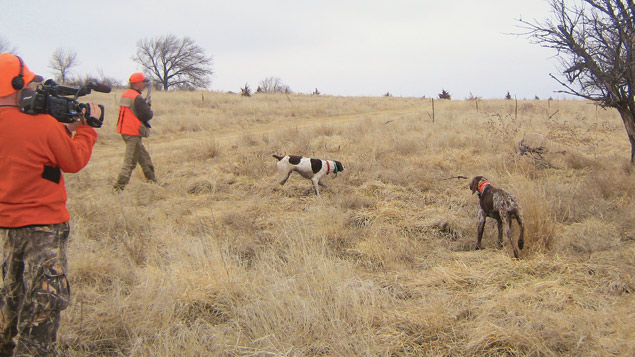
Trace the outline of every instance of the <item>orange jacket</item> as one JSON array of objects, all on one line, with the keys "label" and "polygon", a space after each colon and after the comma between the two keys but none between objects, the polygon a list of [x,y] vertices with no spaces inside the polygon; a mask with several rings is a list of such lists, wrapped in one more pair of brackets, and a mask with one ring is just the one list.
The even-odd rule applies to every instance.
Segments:
[{"label": "orange jacket", "polygon": [[130,88],[123,93],[120,100],[120,108],[117,126],[117,133],[122,134],[136,136],[140,136],[140,127],[142,123],[137,114],[135,106],[135,100],[140,94],[140,92],[134,89]]},{"label": "orange jacket", "polygon": [[97,139],[97,134],[93,128],[87,125],[79,125],[74,136],[70,135],[65,126],[50,115],[29,115],[20,112],[17,107],[0,108],[0,227],[20,227],[30,225],[46,225],[67,222],[70,218],[66,205],[67,196],[62,172],[75,173],[85,167],[91,156],[93,147]]}]

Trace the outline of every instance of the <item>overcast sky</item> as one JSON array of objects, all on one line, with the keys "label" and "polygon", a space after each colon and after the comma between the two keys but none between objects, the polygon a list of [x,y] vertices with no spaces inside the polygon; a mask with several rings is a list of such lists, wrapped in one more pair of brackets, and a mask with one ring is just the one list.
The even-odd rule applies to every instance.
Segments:
[{"label": "overcast sky", "polygon": [[393,96],[416,97],[435,97],[445,88],[455,99],[464,99],[472,95],[487,98],[502,98],[508,91],[518,98],[561,98],[559,85],[548,74],[557,72],[555,52],[531,43],[526,37],[512,35],[523,32],[517,19],[544,20],[551,10],[545,0],[262,0],[184,0],[122,1],[60,0],[0,0],[0,36],[14,46],[32,71],[47,77],[54,77],[47,63],[56,48],[64,47],[77,52],[80,63],[73,72],[80,75],[104,73],[125,83],[131,73],[142,69],[132,60],[138,41],[170,34],[189,37],[213,59],[211,90],[237,92],[247,83],[254,89],[266,77],[277,77],[295,92],[310,93],[317,88],[322,94],[344,96],[381,96],[389,91]]}]

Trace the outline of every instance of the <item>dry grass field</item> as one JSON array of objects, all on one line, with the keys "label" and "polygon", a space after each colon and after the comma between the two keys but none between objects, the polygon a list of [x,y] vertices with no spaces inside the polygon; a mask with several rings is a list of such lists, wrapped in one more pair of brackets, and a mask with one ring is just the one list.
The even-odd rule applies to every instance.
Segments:
[{"label": "dry grass field", "polygon": [[[139,168],[122,194],[111,191],[123,157],[124,143],[115,132],[119,92],[81,98],[106,104],[108,114],[90,163],[81,173],[66,175],[73,232],[68,255],[73,303],[64,313],[58,339],[61,352],[71,356],[212,356],[423,355],[620,356],[635,354],[635,167],[629,164],[630,146],[618,114],[583,101],[435,100],[433,120],[431,99],[385,97],[369,98],[297,95],[255,95],[248,98],[233,94],[203,92],[153,93],[153,135],[145,141],[156,167],[159,184],[146,183]],[[484,250],[474,251],[478,200],[461,176],[485,175],[494,185],[511,191],[524,209],[527,233],[520,261],[512,259],[507,239],[502,249],[495,248],[496,224],[488,219],[483,240]],[[337,177],[327,176],[320,200],[313,193],[309,181],[294,173],[285,186],[278,186],[273,154],[295,154],[342,161],[346,170]],[[542,156],[518,156],[518,144],[523,137],[546,150]]]}]

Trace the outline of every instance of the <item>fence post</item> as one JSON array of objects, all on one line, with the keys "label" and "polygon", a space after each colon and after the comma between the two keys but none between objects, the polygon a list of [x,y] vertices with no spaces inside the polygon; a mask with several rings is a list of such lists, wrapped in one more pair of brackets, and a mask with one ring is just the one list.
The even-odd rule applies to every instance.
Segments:
[{"label": "fence post", "polygon": [[434,98],[431,98],[432,104],[432,123],[436,122],[435,121],[435,111],[434,102]]}]

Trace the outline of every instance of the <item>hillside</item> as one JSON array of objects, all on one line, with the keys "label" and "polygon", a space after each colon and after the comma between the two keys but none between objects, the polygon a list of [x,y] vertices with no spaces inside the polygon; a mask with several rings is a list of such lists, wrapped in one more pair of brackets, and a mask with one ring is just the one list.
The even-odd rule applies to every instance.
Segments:
[{"label": "hillside", "polygon": [[[78,174],[66,174],[72,223],[69,263],[73,303],[63,314],[59,336],[60,348],[68,355],[184,356],[188,355],[635,355],[635,198],[635,168],[628,163],[630,148],[619,114],[583,101],[434,100],[417,98],[365,98],[294,95],[255,95],[247,99],[238,95],[206,92],[173,93],[153,92],[153,135],[145,141],[156,167],[159,184],[145,183],[139,168],[122,194],[111,191],[123,157],[124,143],[114,131],[119,93],[89,97],[107,106],[107,120],[88,166]],[[484,250],[474,251],[478,200],[468,189],[468,180],[455,177],[481,175],[515,195],[526,213],[526,238],[520,261],[512,259],[508,243],[496,250],[496,225],[488,219],[483,240]],[[312,192],[310,182],[294,173],[285,186],[278,186],[273,154],[294,154],[341,161],[346,169],[335,178],[329,175],[318,199]],[[539,154],[518,156],[518,144],[524,136],[527,145],[544,150]]]}]

